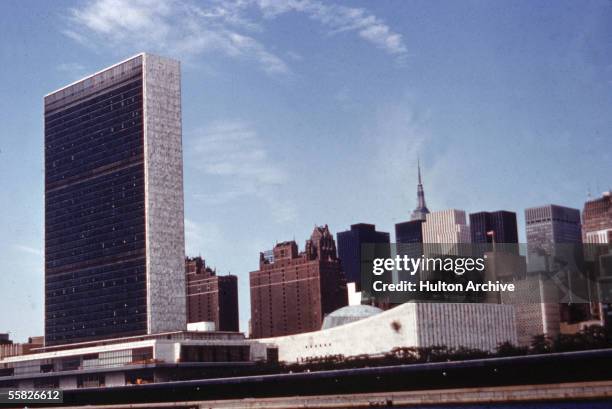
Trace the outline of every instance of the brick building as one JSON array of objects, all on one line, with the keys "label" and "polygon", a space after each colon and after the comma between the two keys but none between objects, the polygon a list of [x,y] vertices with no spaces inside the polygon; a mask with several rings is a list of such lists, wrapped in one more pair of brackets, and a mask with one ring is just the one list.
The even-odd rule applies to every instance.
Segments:
[{"label": "brick building", "polygon": [[215,271],[205,265],[205,261],[200,257],[186,258],[185,269],[187,288],[187,323],[204,322],[214,322],[216,331],[239,331],[238,296],[237,275],[217,276]]},{"label": "brick building", "polygon": [[583,223],[582,227],[583,241],[587,245],[589,257],[594,250],[598,253],[602,251],[608,246],[607,254],[602,254],[597,257],[596,262],[598,272],[600,277],[597,290],[603,303],[591,306],[594,313],[593,315],[598,315],[601,323],[609,329],[612,328],[612,304],[608,302],[612,299],[612,280],[609,273],[612,268],[612,256],[610,251],[610,247],[612,243],[612,192],[608,191],[603,193],[602,197],[587,201],[584,206],[583,213]]},{"label": "brick building", "polygon": [[251,338],[257,338],[287,335],[319,330],[325,315],[348,304],[348,300],[345,275],[342,273],[333,236],[327,226],[316,227],[302,252],[298,252],[298,246],[294,240],[277,244],[273,250],[274,261],[272,263],[260,252],[260,269],[250,273],[251,304]]},{"label": "brick building", "polygon": [[588,201],[585,203],[583,211],[583,224],[582,228],[583,238],[583,242],[588,243],[599,244],[612,243],[612,192],[604,192],[601,198]]}]

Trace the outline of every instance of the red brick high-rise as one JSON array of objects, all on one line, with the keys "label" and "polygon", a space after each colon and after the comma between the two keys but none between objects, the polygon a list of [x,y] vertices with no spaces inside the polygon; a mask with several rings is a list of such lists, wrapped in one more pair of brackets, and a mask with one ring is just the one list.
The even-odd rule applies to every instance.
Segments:
[{"label": "red brick high-rise", "polygon": [[190,323],[206,321],[215,323],[215,330],[220,331],[239,331],[237,275],[216,276],[215,271],[206,266],[204,260],[200,257],[186,258],[185,268],[187,287],[187,322]]},{"label": "red brick high-rise", "polygon": [[601,198],[588,201],[585,203],[583,211],[583,223],[582,230],[584,243],[590,243],[599,244],[612,243],[612,192],[605,192]]},{"label": "red brick high-rise", "polygon": [[[602,247],[606,246],[612,246],[612,192],[606,192],[599,198],[587,201],[584,206],[582,217],[582,226],[583,242],[586,243],[588,254],[594,251],[599,252],[601,248],[597,249],[588,247],[589,246],[598,245]],[[612,304],[608,302],[612,297],[612,281],[606,271],[598,271],[601,276],[598,284],[600,296],[604,302],[597,305],[592,305],[592,315],[599,318],[601,323],[609,329],[612,329]],[[596,265],[610,265],[601,259],[602,264],[596,263]],[[612,256],[608,255],[603,257],[610,260]]]},{"label": "red brick high-rise", "polygon": [[271,262],[260,253],[260,269],[250,273],[251,305],[251,338],[258,338],[287,335],[319,330],[325,315],[348,304],[348,300],[345,277],[341,270],[340,262],[337,256],[335,241],[327,226],[315,228],[303,252],[298,252],[298,246],[294,240],[277,244],[273,250],[275,261]]}]

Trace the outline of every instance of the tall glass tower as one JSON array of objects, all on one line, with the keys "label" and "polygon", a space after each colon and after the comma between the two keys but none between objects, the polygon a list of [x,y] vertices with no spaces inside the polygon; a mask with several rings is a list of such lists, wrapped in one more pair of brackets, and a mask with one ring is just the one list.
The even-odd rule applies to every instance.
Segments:
[{"label": "tall glass tower", "polygon": [[45,344],[54,345],[186,329],[184,257],[184,230],[180,66],[180,62],[148,54],[140,54],[44,96],[45,147]]}]

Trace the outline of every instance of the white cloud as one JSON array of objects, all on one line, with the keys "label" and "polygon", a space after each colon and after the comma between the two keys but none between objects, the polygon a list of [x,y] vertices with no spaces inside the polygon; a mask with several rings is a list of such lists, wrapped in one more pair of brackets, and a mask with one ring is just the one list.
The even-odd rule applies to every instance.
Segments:
[{"label": "white cloud", "polygon": [[401,35],[392,31],[381,19],[361,8],[355,8],[339,5],[335,5],[313,0],[257,0],[258,4],[266,17],[271,18],[290,12],[299,12],[304,13],[312,19],[317,21],[329,29],[332,34],[343,32],[357,32],[360,37],[378,47],[391,54],[401,56],[407,52]]},{"label": "white cloud", "polygon": [[[402,58],[407,51],[401,35],[392,31],[381,19],[363,9],[325,3],[313,0],[239,0],[231,2],[212,1],[197,3],[186,0],[91,0],[78,7],[71,9],[69,15],[70,25],[62,32],[68,37],[85,46],[101,45],[125,52],[133,52],[134,48],[147,49],[188,59],[201,54],[217,52],[230,58],[256,62],[262,70],[271,75],[286,75],[292,73],[287,62],[254,37],[264,30],[263,23],[289,12],[301,13],[325,27],[331,35],[343,32],[354,32],[361,38],[392,55]],[[285,56],[294,61],[300,61],[301,56],[293,51],[285,51]],[[257,14],[264,17],[262,21],[255,21]]]},{"label": "white cloud", "polygon": [[254,197],[265,202],[275,220],[280,223],[295,220],[296,216],[296,208],[290,199],[279,195],[279,189],[289,180],[287,172],[270,157],[263,140],[251,126],[241,121],[218,121],[196,133],[192,147],[192,152],[200,159],[191,161],[194,167],[208,175],[226,179],[228,188],[223,191],[195,194],[196,198],[206,205],[221,205],[240,199],[244,196]]},{"label": "white cloud", "polygon": [[263,70],[270,74],[289,74],[289,69],[283,60],[266,49],[266,47],[247,33],[238,32],[238,28],[246,32],[257,30],[257,25],[241,17],[234,6],[218,4],[205,8],[190,2],[149,0],[94,0],[86,3],[83,7],[71,9],[70,16],[72,27],[63,33],[82,44],[96,43],[120,49],[126,48],[132,51],[135,46],[141,49],[150,49],[185,58],[204,53],[217,52],[229,57],[256,61]]},{"label": "white cloud", "polygon": [[209,174],[221,176],[230,176],[248,179],[258,185],[271,185],[284,183],[286,179],[285,173],[277,166],[270,161],[263,142],[256,132],[245,123],[238,121],[219,121],[202,130],[200,136],[196,139],[194,149],[199,156],[206,159],[197,163]]}]

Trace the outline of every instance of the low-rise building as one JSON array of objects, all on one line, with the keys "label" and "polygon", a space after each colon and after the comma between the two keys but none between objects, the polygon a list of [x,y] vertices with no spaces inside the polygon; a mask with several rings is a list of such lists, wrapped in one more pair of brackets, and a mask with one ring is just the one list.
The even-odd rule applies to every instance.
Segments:
[{"label": "low-rise building", "polygon": [[[446,346],[450,348],[464,347],[489,351],[495,351],[498,345],[505,342],[517,344],[517,338],[514,306],[495,304],[425,303],[414,303],[410,302],[377,314],[371,314],[371,309],[364,311],[364,306],[352,306],[341,309],[343,316],[365,317],[363,319],[338,321],[347,323],[337,326],[325,325],[323,330],[293,335],[262,339],[258,341],[278,346],[279,361],[289,362],[302,362],[310,359],[341,355],[346,357],[362,355],[380,355],[391,351],[396,348]],[[348,311],[353,308],[358,309],[354,315]]]},{"label": "low-rise building", "polygon": [[[26,343],[15,343],[9,339],[8,334],[0,334],[0,359],[7,357],[28,354],[33,349],[42,347],[44,344],[44,337],[40,336],[30,337]],[[6,337],[2,337],[2,335],[6,335]]]},{"label": "low-rise building", "polygon": [[38,348],[27,355],[8,357],[0,360],[0,387],[33,388],[54,388],[71,389],[83,387],[118,386],[133,384],[150,383],[202,377],[203,371],[211,373],[220,368],[247,366],[259,361],[275,360],[276,355],[275,347],[264,343],[246,339],[242,333],[230,332],[191,332],[181,331],[99,341],[86,342],[60,346]]}]

